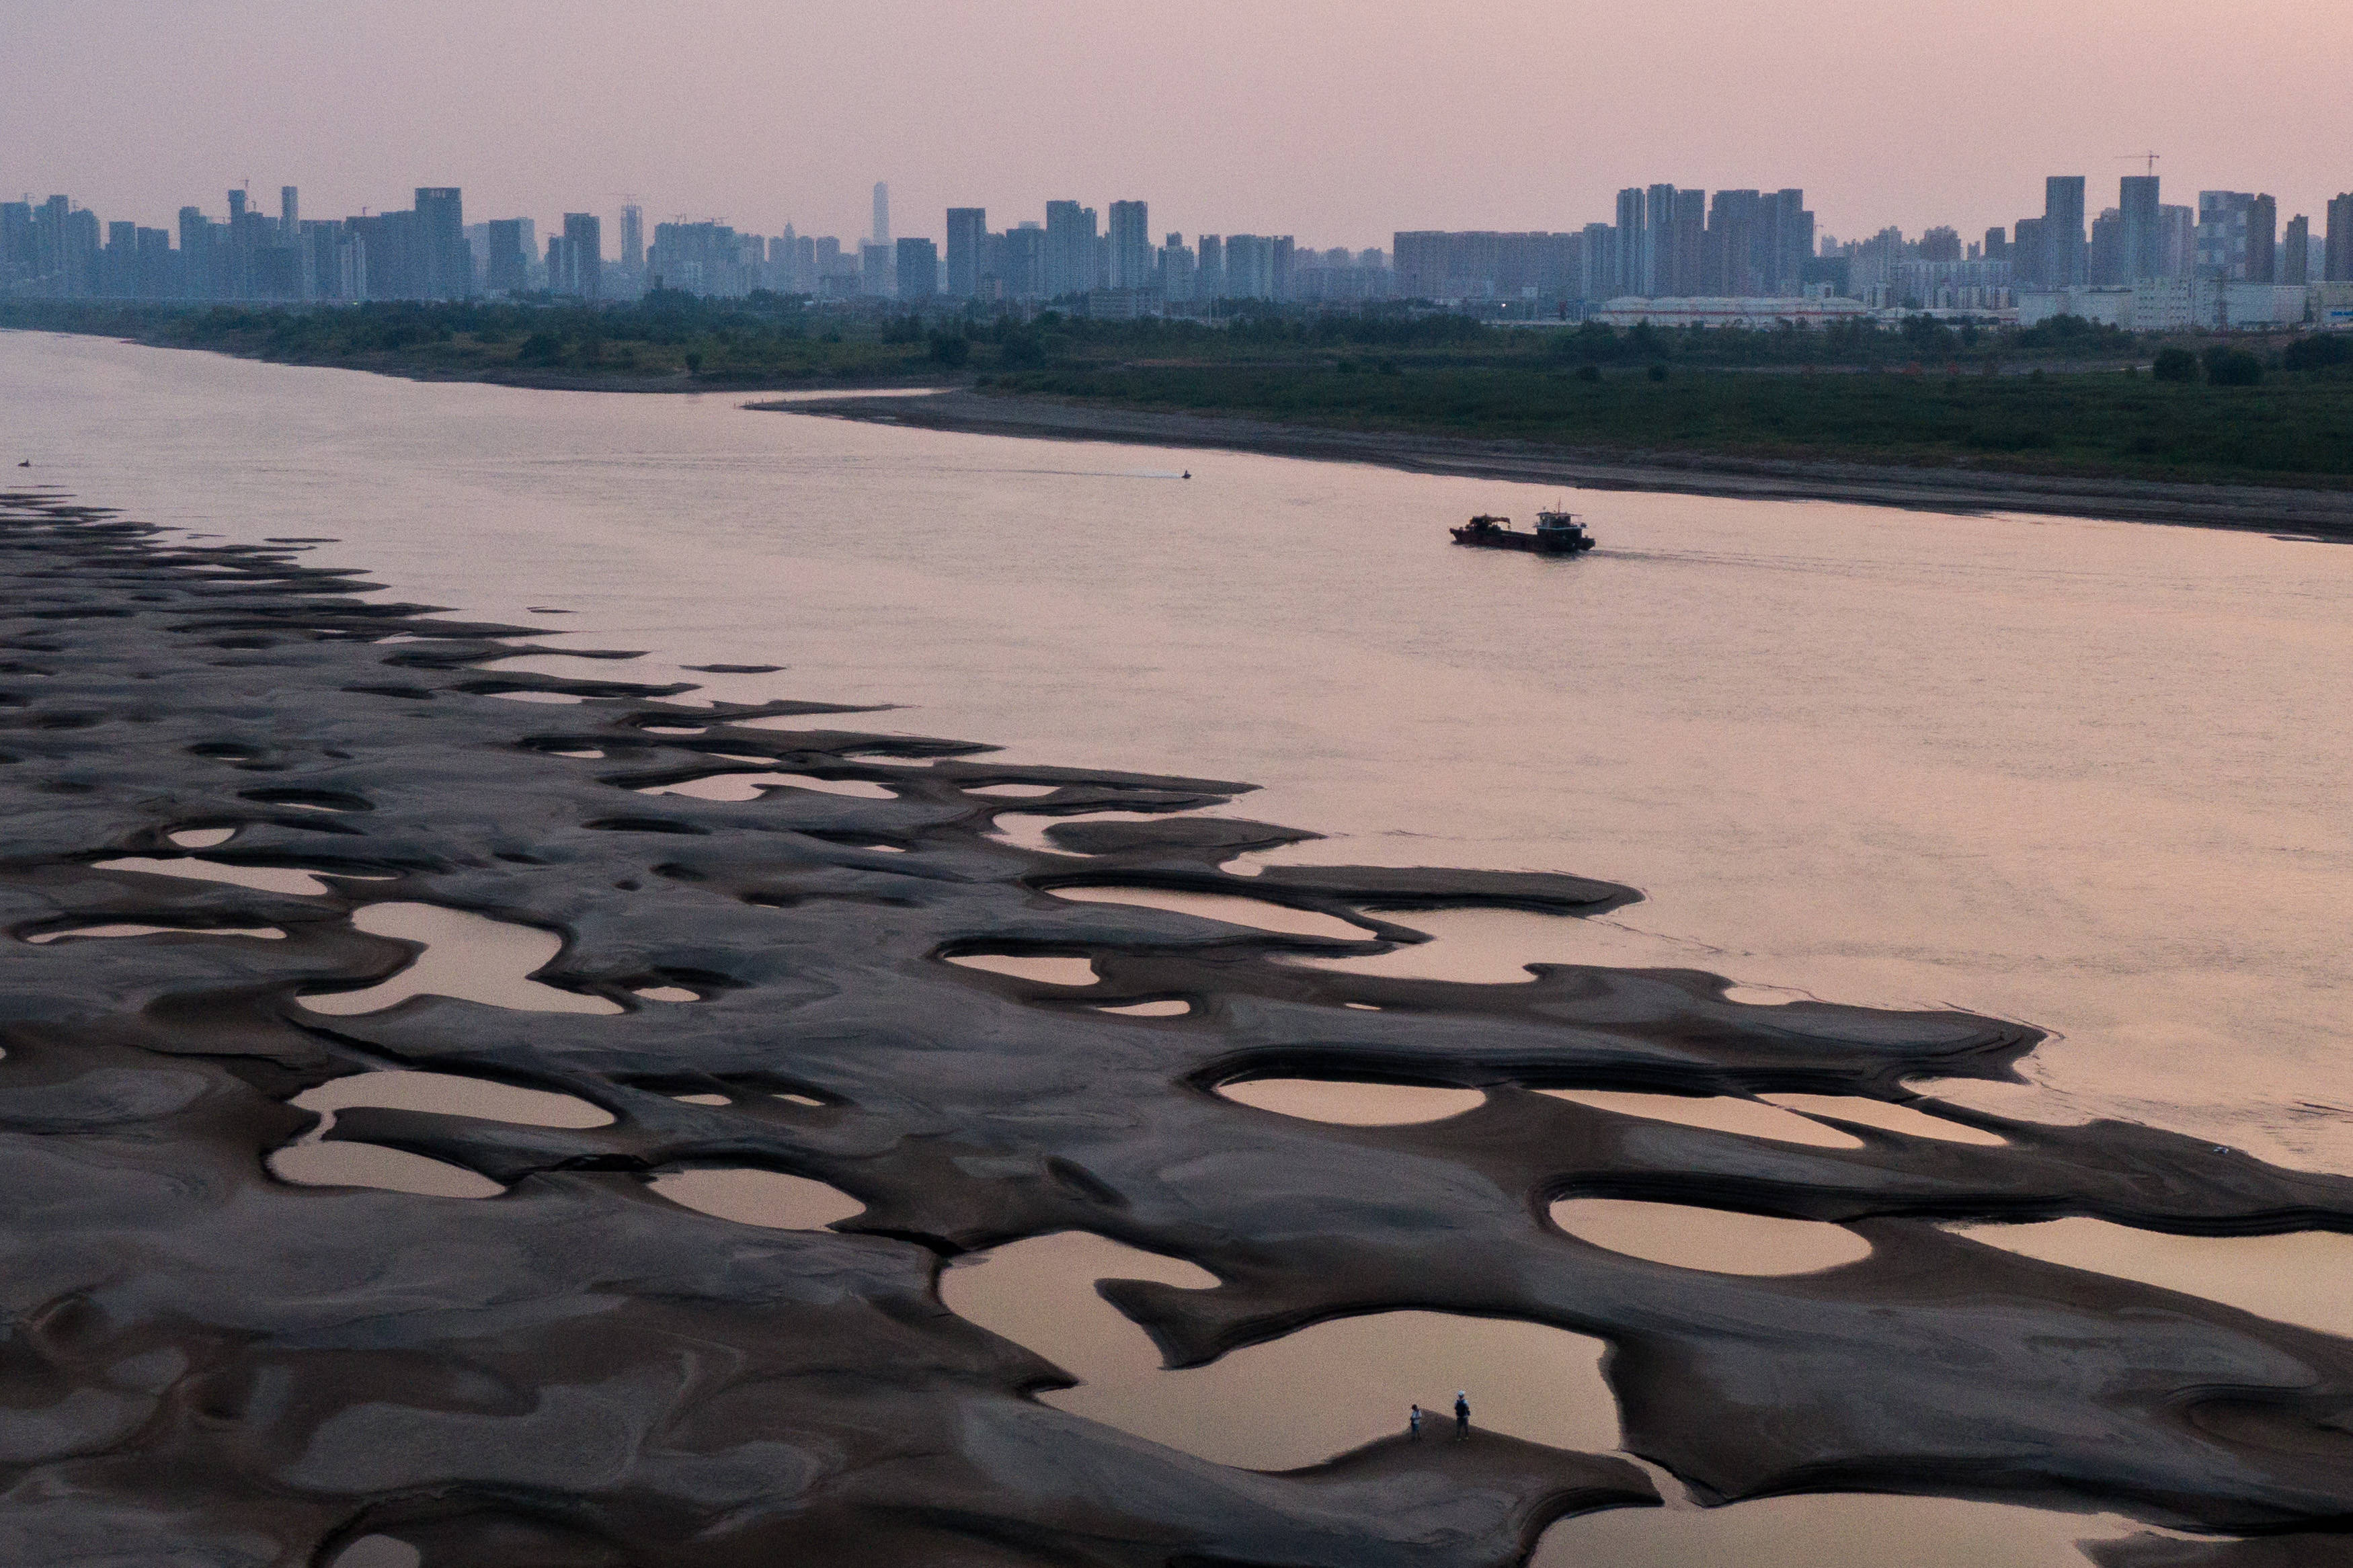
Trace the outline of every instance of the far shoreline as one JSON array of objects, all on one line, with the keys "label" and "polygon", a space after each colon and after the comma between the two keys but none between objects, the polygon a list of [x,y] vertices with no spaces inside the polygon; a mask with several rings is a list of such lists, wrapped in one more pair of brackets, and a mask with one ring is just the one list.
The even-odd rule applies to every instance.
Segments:
[{"label": "far shoreline", "polygon": [[1957,514],[2007,512],[2226,529],[2339,542],[2353,542],[2353,492],[1857,463],[1732,458],[1678,452],[1615,453],[1510,440],[1319,426],[1226,416],[1176,413],[961,389],[875,403],[857,396],[747,403],[746,410],[849,419],[968,434],[1229,450],[1316,460],[1366,463],[1406,471],[1595,490],[1685,494],[1727,499],[1832,501]]}]

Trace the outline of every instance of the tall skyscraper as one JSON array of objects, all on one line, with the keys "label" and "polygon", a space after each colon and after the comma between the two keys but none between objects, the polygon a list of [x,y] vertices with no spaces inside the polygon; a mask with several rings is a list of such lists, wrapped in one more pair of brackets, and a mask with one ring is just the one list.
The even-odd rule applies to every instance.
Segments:
[{"label": "tall skyscraper", "polygon": [[1153,280],[1153,247],[1150,237],[1147,203],[1141,201],[1114,201],[1109,208],[1109,263],[1106,284],[1113,289],[1136,289],[1149,288]]},{"label": "tall skyscraper", "polygon": [[2221,191],[2200,191],[2197,215],[2197,268],[2200,276],[2225,279],[2245,279],[2248,251],[2248,218],[2255,198],[2253,193]]},{"label": "tall skyscraper", "polygon": [[2327,205],[2323,279],[2328,281],[2353,281],[2353,193],[2345,193],[2333,197]]},{"label": "tall skyscraper", "polygon": [[1212,234],[1201,234],[1197,241],[1197,273],[1195,289],[1197,299],[1213,300],[1226,297],[1225,258],[1222,237]]},{"label": "tall skyscraper", "polygon": [[1690,293],[1725,297],[1750,297],[1762,293],[1752,265],[1761,199],[1757,190],[1718,190],[1713,198],[1702,247],[1700,277]]},{"label": "tall skyscraper", "polygon": [[923,301],[935,297],[939,290],[939,257],[934,242],[928,238],[902,237],[894,242],[895,295],[903,301]]},{"label": "tall skyscraper", "polygon": [[953,207],[946,210],[945,293],[956,299],[976,298],[980,290],[981,258],[987,236],[986,210],[980,207]]},{"label": "tall skyscraper", "polygon": [[1662,293],[1688,298],[1700,292],[1704,263],[1708,196],[1704,189],[1675,189],[1672,204],[1672,218],[1667,230],[1672,241],[1656,280]]},{"label": "tall skyscraper", "polygon": [[2292,285],[2304,285],[2310,280],[2310,255],[2309,247],[2310,221],[2307,216],[2299,214],[2293,217],[2286,227],[2281,248],[2279,281]]},{"label": "tall skyscraper", "polygon": [[35,257],[32,208],[28,201],[0,203],[0,285],[29,279],[32,276]]},{"label": "tall skyscraper", "polygon": [[569,213],[564,215],[563,281],[551,278],[550,286],[554,290],[593,300],[602,298],[601,260],[601,221],[595,214]]},{"label": "tall skyscraper", "polygon": [[1074,201],[1049,201],[1046,209],[1046,264],[1045,294],[1048,299],[1085,292],[1094,287],[1095,220],[1092,210]]},{"label": "tall skyscraper", "polygon": [[630,202],[622,206],[620,216],[620,247],[617,260],[622,268],[633,278],[640,276],[644,270],[645,254],[642,205]]},{"label": "tall skyscraper", "polygon": [[1617,268],[1615,286],[1615,296],[1632,296],[1646,293],[1649,267],[1648,230],[1645,192],[1637,186],[1620,190],[1616,205],[1616,235]]},{"label": "tall skyscraper", "polygon": [[2114,286],[2132,282],[2125,249],[2123,216],[2118,208],[2108,208],[2100,213],[2092,224],[2087,267],[2087,280],[2094,286]]},{"label": "tall skyscraper", "polygon": [[2248,206],[2247,215],[2245,278],[2251,281],[2270,283],[2277,280],[2277,214],[2275,198],[2266,194],[2258,194]]},{"label": "tall skyscraper", "polygon": [[1035,221],[1024,221],[1004,234],[1001,262],[1003,286],[1007,295],[1016,300],[1033,300],[1046,297],[1046,232]]},{"label": "tall skyscraper", "polygon": [[484,282],[488,293],[517,293],[528,290],[532,241],[525,235],[526,219],[492,220],[486,226]]},{"label": "tall skyscraper", "polygon": [[2197,272],[2196,210],[2189,205],[2168,205],[2160,207],[2160,276],[2168,279],[2192,278]]},{"label": "tall skyscraper", "polygon": [[424,297],[434,299],[460,299],[471,293],[471,257],[464,237],[461,193],[457,187],[417,187],[415,192],[415,237],[421,252],[415,259],[415,283]]},{"label": "tall skyscraper", "polygon": [[2045,282],[2055,289],[2088,282],[2088,250],[2084,219],[2085,177],[2077,175],[2046,177],[2046,202],[2041,236],[2045,257]]},{"label": "tall skyscraper", "polygon": [[1194,298],[1195,254],[1185,245],[1180,232],[1170,231],[1155,257],[1155,283],[1165,300],[1173,302],[1187,302]]},{"label": "tall skyscraper", "polygon": [[1584,226],[1582,233],[1580,281],[1583,298],[1589,300],[1603,300],[1614,296],[1619,289],[1618,243],[1616,228],[1609,224],[1593,223]]},{"label": "tall skyscraper", "polygon": [[887,247],[891,243],[891,229],[888,184],[884,182],[877,182],[872,188],[872,244]]},{"label": "tall skyscraper", "polygon": [[1641,292],[1651,297],[1672,293],[1677,263],[1676,186],[1669,183],[1651,185],[1645,193],[1646,219],[1643,280]]},{"label": "tall skyscraper", "polygon": [[280,226],[282,238],[290,243],[300,233],[299,195],[298,187],[290,184],[281,187],[281,205]]},{"label": "tall skyscraper", "polygon": [[1813,255],[1814,216],[1805,209],[1803,193],[1800,188],[1784,188],[1760,198],[1757,234],[1757,281],[1762,293],[1768,296],[1792,296],[1800,289],[1805,262]]},{"label": "tall skyscraper", "polygon": [[2164,278],[2162,211],[2159,195],[2159,178],[2152,174],[2122,177],[2118,209],[2121,221],[2120,245],[2124,275],[2121,281],[2134,282]]}]

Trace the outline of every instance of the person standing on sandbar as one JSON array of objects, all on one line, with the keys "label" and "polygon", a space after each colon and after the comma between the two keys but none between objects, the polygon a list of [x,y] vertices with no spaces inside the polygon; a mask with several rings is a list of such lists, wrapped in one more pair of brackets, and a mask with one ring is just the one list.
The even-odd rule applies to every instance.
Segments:
[{"label": "person standing on sandbar", "polygon": [[1421,1436],[1421,1429],[1423,1419],[1423,1413],[1417,1403],[1409,1406],[1409,1440],[1419,1441]]},{"label": "person standing on sandbar", "polygon": [[1454,1403],[1455,1434],[1458,1440],[1468,1437],[1470,1430],[1470,1408],[1467,1399],[1467,1391],[1459,1390]]}]

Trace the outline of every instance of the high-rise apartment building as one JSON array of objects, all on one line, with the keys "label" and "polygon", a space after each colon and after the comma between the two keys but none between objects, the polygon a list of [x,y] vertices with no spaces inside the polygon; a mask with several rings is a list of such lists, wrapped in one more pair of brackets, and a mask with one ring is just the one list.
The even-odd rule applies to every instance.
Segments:
[{"label": "high-rise apartment building", "polygon": [[939,258],[936,246],[930,238],[903,237],[894,241],[894,275],[896,297],[902,300],[913,302],[931,300],[939,293]]},{"label": "high-rise apartment building", "polygon": [[[1393,237],[1394,289],[1400,297],[1439,300],[1501,300],[1552,302],[1585,297],[1584,241],[1580,236],[1564,233],[1472,231],[1398,231]],[[1375,264],[1356,263],[1360,269]]]},{"label": "high-rise apartment building", "polygon": [[1708,207],[1704,189],[1675,189],[1672,204],[1672,217],[1667,228],[1671,245],[1655,282],[1661,292],[1686,298],[1699,291],[1705,261],[1705,236]]},{"label": "high-rise apartment building", "polygon": [[2158,177],[2152,174],[2122,177],[2118,209],[2122,229],[2119,237],[2124,282],[2154,279],[2168,276],[2164,264],[2163,225]]},{"label": "high-rise apartment building", "polygon": [[2048,288],[2048,253],[2042,238],[2043,224],[2040,217],[2022,217],[2012,226],[2010,249],[2014,280],[2021,288]]},{"label": "high-rise apartment building", "polygon": [[2043,254],[2043,280],[2055,289],[2087,283],[2088,279],[2088,247],[2085,230],[2085,180],[2084,176],[2047,176],[2045,207],[2040,237]]},{"label": "high-rise apartment building", "polygon": [[2160,207],[2160,278],[2173,279],[2192,278],[2197,270],[2196,233],[2196,210],[2189,205],[2168,205]]},{"label": "high-rise apartment building", "polygon": [[1047,297],[1047,232],[1035,221],[1023,221],[1003,234],[1000,267],[1003,290],[1009,298],[1024,300],[1036,300]]},{"label": "high-rise apartment building", "polygon": [[564,246],[562,279],[551,277],[550,286],[553,290],[591,300],[602,299],[601,221],[596,215],[582,213],[564,214]]},{"label": "high-rise apartment building", "polygon": [[987,232],[984,207],[952,207],[945,211],[945,292],[951,297],[971,300],[981,293],[982,257]]},{"label": "high-rise apartment building", "polygon": [[1760,293],[1753,264],[1761,194],[1754,189],[1715,191],[1710,205],[1698,278],[1692,287],[1674,286],[1671,290],[1675,296],[1752,297]]},{"label": "high-rise apartment building", "polygon": [[1113,289],[1136,290],[1152,287],[1154,269],[1154,258],[1148,221],[1148,204],[1143,201],[1114,201],[1109,208],[1107,286]]},{"label": "high-rise apartment building", "polygon": [[1222,298],[1272,300],[1287,298],[1293,244],[1292,237],[1266,237],[1232,234],[1225,237]]},{"label": "high-rise apartment building", "polygon": [[1197,242],[1195,296],[1197,300],[1213,300],[1225,296],[1225,256],[1222,237],[1212,234],[1201,234]]},{"label": "high-rise apartment building", "polygon": [[415,237],[418,252],[414,264],[416,281],[423,297],[434,299],[461,299],[471,293],[472,270],[470,252],[465,242],[461,192],[458,187],[417,187],[415,194]]},{"label": "high-rise apartment building", "polygon": [[878,181],[872,188],[872,231],[870,242],[875,246],[888,247],[891,243],[889,193],[887,183]]},{"label": "high-rise apartment building", "polygon": [[1620,190],[1616,204],[1616,244],[1617,255],[1616,294],[1623,297],[1647,293],[1650,252],[1645,193],[1637,186]]},{"label": "high-rise apartment building", "polygon": [[2251,281],[2269,283],[2277,281],[2277,210],[2275,198],[2266,194],[2258,194],[2248,207],[2246,279]]},{"label": "high-rise apartment building", "polygon": [[522,293],[530,288],[530,264],[534,246],[526,231],[530,219],[491,220],[485,229],[484,286],[489,294]]},{"label": "high-rise apartment building", "polygon": [[2113,286],[2131,282],[2125,252],[2123,216],[2117,207],[2102,210],[2092,223],[2087,268],[2087,280],[2094,286]]},{"label": "high-rise apartment building", "polygon": [[1050,201],[1046,207],[1045,297],[1054,299],[1088,291],[1096,286],[1094,263],[1096,227],[1094,213],[1076,201]]},{"label": "high-rise apartment building", "polygon": [[1761,199],[1757,238],[1761,289],[1766,296],[1790,296],[1799,292],[1806,262],[1812,257],[1814,247],[1814,215],[1804,207],[1804,194],[1801,188],[1783,188]]},{"label": "high-rise apartment building", "polygon": [[30,281],[34,275],[33,209],[27,201],[0,203],[0,287]]},{"label": "high-rise apartment building", "polygon": [[1579,279],[1579,297],[1589,300],[1607,300],[1619,292],[1618,232],[1610,224],[1596,223],[1587,225],[1582,231]]},{"label": "high-rise apartment building", "polygon": [[[760,236],[737,233],[731,226],[707,222],[657,224],[647,256],[647,285],[719,298],[741,298],[762,284],[767,247]],[[583,234],[584,242],[596,237]]]},{"label": "high-rise apartment building", "polygon": [[2323,279],[2328,281],[2353,281],[2353,192],[2336,195],[2327,205]]},{"label": "high-rise apartment building", "polygon": [[2199,197],[2196,245],[2198,275],[2227,280],[2274,282],[2276,269],[2276,203],[2271,195],[2245,192],[2201,191]]},{"label": "high-rise apartment building", "polygon": [[1676,260],[1675,186],[1669,182],[1650,185],[1644,193],[1645,226],[1642,274],[1640,292],[1647,297],[1671,293]]},{"label": "high-rise apartment building", "polygon": [[2305,285],[2310,280],[2310,221],[2307,216],[2299,214],[2295,216],[2287,225],[2280,249],[2279,281],[2290,285]]},{"label": "high-rise apartment building", "polygon": [[631,202],[623,205],[620,212],[620,223],[618,264],[633,279],[641,278],[645,266],[645,246],[642,206]]}]

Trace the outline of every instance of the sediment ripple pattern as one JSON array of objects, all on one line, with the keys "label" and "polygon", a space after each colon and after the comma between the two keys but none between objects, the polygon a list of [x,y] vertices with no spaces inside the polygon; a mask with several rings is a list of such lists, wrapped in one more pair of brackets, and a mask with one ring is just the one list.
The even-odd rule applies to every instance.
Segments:
[{"label": "sediment ripple pattern", "polygon": [[[2188,1531],[2278,1535],[2353,1523],[2353,1342],[1971,1243],[1937,1222],[2080,1215],[2204,1235],[2353,1228],[2353,1184],[2123,1123],[2060,1128],[1935,1107],[2007,1141],[1983,1146],[1852,1126],[1857,1149],[1795,1145],[1621,1115],[1533,1092],[1556,1088],[1857,1095],[1916,1104],[1907,1077],[2010,1077],[2035,1031],[1968,1015],[1739,1004],[1701,973],[1544,966],[1515,986],[1380,978],[1280,962],[1414,942],[1413,910],[1494,905],[1588,916],[1631,900],[1631,889],[1563,875],[1224,864],[1312,834],[1219,816],[1243,784],[992,763],[984,746],[860,730],[839,707],[681,703],[685,689],[497,671],[536,634],[370,601],[289,547],[199,547],[47,491],[0,495],[0,645],[1,1187],[0,1563],[322,1563],[358,1537],[389,1532],[440,1564],[1054,1563],[1507,1564],[1563,1513],[1658,1500],[1638,1466],[1489,1436],[1463,1445],[1382,1440],[1306,1470],[1267,1475],[1209,1465],[1038,1404],[1060,1370],[941,1307],[938,1269],[963,1251],[1079,1229],[1199,1265],[1216,1289],[1114,1282],[1104,1292],[1182,1366],[1332,1317],[1407,1308],[1517,1318],[1603,1338],[1628,1448],[1711,1502],[1807,1489],[1891,1489],[2112,1510]],[[461,1165],[506,1189],[482,1201],[280,1182],[265,1162],[318,1124],[290,1099],[333,1078],[386,1067],[463,1075],[577,1096],[612,1123],[557,1128],[376,1107],[343,1110],[326,1135]],[[528,1012],[425,994],[376,1013],[327,1016],[297,998],[380,984],[416,951],[352,923],[365,903],[437,903],[561,935],[537,982],[615,1004],[617,1014]],[[1872,1255],[1820,1274],[1754,1278],[1667,1268],[1573,1240],[1545,1217],[1567,1195],[1675,1201],[1852,1226]],[[1268,1115],[1216,1095],[1218,1083],[1265,1076],[1368,1079],[1482,1089],[1477,1110],[1430,1124],[1352,1128]],[[836,1232],[771,1230],[687,1211],[653,1193],[649,1173],[747,1164],[825,1181],[867,1205]],[[1163,910],[1050,897],[1080,883],[1238,894],[1353,921],[1362,942],[1258,931]],[[233,827],[212,861],[310,870],[326,891],[282,894],[96,864],[186,854],[171,835]],[[740,804],[639,791],[732,771],[869,782],[888,799],[778,787]],[[1095,984],[1052,985],[944,962],[977,952],[1090,958]],[[1038,853],[989,833],[1011,808],[1068,818]],[[2134,1561],[2244,1561],[2259,1548],[2168,1541]],[[1120,1016],[1103,1007],[1174,997],[1183,1016]]]}]

